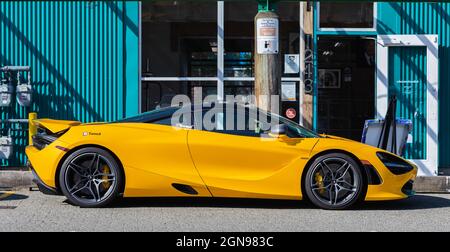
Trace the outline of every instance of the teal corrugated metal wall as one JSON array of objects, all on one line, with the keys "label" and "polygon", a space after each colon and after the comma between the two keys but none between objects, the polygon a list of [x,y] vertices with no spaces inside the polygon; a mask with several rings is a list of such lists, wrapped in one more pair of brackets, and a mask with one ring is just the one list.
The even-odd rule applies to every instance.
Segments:
[{"label": "teal corrugated metal wall", "polygon": [[441,168],[446,168],[450,167],[450,135],[448,131],[450,128],[450,102],[448,98],[450,95],[450,73],[449,69],[450,65],[450,2],[422,3],[415,3],[394,2],[390,3],[378,3],[378,34],[439,34],[439,130],[439,163]]},{"label": "teal corrugated metal wall", "polygon": [[[25,109],[15,105],[9,109],[1,108],[1,119],[27,118],[27,112],[36,111],[39,117],[48,117],[60,119],[79,120],[83,122],[111,121],[138,113],[139,61],[139,2],[110,1],[0,1],[0,65],[30,65],[32,70],[32,85],[34,89],[34,102],[31,108]],[[23,148],[27,144],[26,132],[18,132],[14,134],[17,146],[14,159],[2,162],[1,166],[19,166],[24,164]],[[3,124],[2,130],[11,126]]]}]

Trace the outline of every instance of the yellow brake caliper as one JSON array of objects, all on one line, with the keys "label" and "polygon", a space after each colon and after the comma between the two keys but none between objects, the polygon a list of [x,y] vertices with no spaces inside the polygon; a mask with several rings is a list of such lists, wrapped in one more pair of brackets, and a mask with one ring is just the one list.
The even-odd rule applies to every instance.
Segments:
[{"label": "yellow brake caliper", "polygon": [[325,192],[324,184],[323,180],[323,176],[319,173],[321,172],[317,172],[315,175],[315,180],[317,184],[318,182],[319,188],[320,188],[319,193],[323,195]]},{"label": "yellow brake caliper", "polygon": [[105,189],[108,189],[110,187],[111,183],[109,181],[109,176],[108,178],[107,174],[110,174],[110,168],[106,165],[105,164],[102,168],[102,172],[104,175],[103,174],[102,179],[106,182],[103,182],[103,185]]}]

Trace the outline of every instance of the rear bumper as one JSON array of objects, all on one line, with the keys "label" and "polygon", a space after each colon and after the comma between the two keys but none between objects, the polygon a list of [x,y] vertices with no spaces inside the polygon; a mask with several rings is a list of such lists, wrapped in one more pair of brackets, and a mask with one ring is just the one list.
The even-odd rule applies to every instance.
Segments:
[{"label": "rear bumper", "polygon": [[32,172],[34,179],[33,177],[33,182],[37,185],[40,192],[47,195],[61,195],[61,192],[60,192],[55,188],[49,186],[44,183],[40,178],[33,168],[30,162],[28,162],[27,165],[30,169]]},{"label": "rear bumper", "polygon": [[56,173],[59,162],[66,152],[63,151],[54,147],[54,143],[44,149],[40,150],[33,146],[27,146],[25,150],[26,154],[28,158],[29,164],[34,172],[42,183],[43,184],[51,188],[56,188],[56,177],[57,179]]}]

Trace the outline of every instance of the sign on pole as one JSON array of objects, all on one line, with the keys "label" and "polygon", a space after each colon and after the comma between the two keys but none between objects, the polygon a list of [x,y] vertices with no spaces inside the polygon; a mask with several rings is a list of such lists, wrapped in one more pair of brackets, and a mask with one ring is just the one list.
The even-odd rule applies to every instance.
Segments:
[{"label": "sign on pole", "polygon": [[261,18],[257,20],[257,54],[279,54],[279,20],[275,18]]}]

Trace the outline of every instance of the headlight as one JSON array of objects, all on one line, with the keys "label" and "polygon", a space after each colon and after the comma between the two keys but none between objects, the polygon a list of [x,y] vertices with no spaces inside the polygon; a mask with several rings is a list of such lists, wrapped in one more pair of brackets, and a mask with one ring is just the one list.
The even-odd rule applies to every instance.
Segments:
[{"label": "headlight", "polygon": [[378,157],[382,162],[392,173],[396,175],[400,175],[405,174],[413,170],[414,168],[412,165],[400,158],[394,155],[382,152],[378,152],[377,155]]}]

